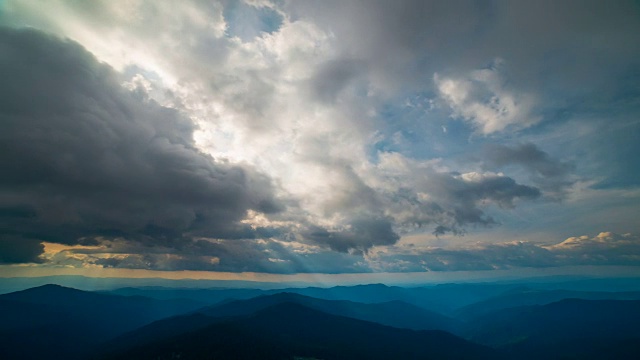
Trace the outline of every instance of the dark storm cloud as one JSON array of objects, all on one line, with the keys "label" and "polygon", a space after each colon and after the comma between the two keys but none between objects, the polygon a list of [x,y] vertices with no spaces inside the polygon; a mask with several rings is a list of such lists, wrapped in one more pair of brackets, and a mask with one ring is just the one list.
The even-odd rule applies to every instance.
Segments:
[{"label": "dark storm cloud", "polygon": [[313,96],[322,101],[329,103],[334,102],[342,90],[363,73],[362,65],[355,61],[344,59],[330,61],[320,66],[316,73],[310,81],[312,93]]},{"label": "dark storm cloud", "polygon": [[32,263],[41,263],[42,261],[38,256],[43,252],[44,247],[38,239],[25,238],[13,235],[0,234],[0,264]]},{"label": "dark storm cloud", "polygon": [[313,227],[300,234],[307,239],[315,243],[329,246],[333,250],[341,252],[347,252],[350,250],[355,250],[360,252],[365,251],[375,245],[391,245],[398,241],[400,237],[394,232],[392,222],[388,218],[364,217],[352,219],[345,228],[338,230],[330,230],[318,227]]},{"label": "dark storm cloud", "polygon": [[130,268],[160,270],[180,270],[277,273],[283,274],[296,273],[314,273],[369,272],[370,270],[360,257],[296,243],[293,247],[291,243],[256,239],[224,240],[185,240],[177,247],[169,248],[158,246],[147,246],[139,242],[121,240],[103,241],[101,247],[72,249],[55,256],[50,262],[56,265],[73,265],[77,266],[96,265],[111,268]]},{"label": "dark storm cloud", "polygon": [[[197,150],[192,139],[193,123],[173,109],[165,108],[135,92],[126,91],[121,87],[116,73],[106,65],[101,64],[78,44],[31,30],[16,30],[0,28],[0,120],[3,130],[0,135],[0,207],[7,210],[0,213],[4,231],[14,236],[72,244],[96,234],[170,243],[185,236],[200,234],[222,238],[249,238],[256,235],[251,228],[239,223],[249,209],[267,213],[279,212],[283,207],[274,196],[270,179],[247,165],[218,162]],[[22,246],[22,240],[16,240],[16,246]]]},{"label": "dark storm cloud", "polygon": [[334,34],[344,58],[365,59],[374,81],[383,86],[399,87],[424,86],[424,77],[430,77],[435,72],[458,73],[484,66],[497,57],[503,57],[509,65],[509,74],[520,86],[537,88],[544,86],[554,91],[568,91],[572,94],[586,91],[598,91],[598,96],[616,86],[618,76],[628,72],[630,64],[638,64],[637,55],[640,51],[640,46],[635,37],[640,29],[637,4],[632,1],[617,1],[613,3],[598,1],[537,1],[533,2],[483,1],[431,1],[417,0],[395,1],[373,0],[369,1],[298,1],[287,3],[294,18],[309,18]]},{"label": "dark storm cloud", "polygon": [[561,198],[567,187],[574,183],[571,178],[574,167],[572,164],[566,163],[553,158],[548,154],[537,147],[533,144],[529,143],[512,147],[496,144],[488,145],[485,150],[485,161],[487,166],[494,169],[512,165],[518,165],[524,168],[530,175],[533,182],[544,190],[548,191],[553,198]]},{"label": "dark storm cloud", "polygon": [[345,58],[365,59],[367,67],[374,83],[379,86],[402,87],[406,89],[423,81],[420,71],[428,60],[433,66],[437,60],[438,52],[444,46],[454,51],[468,42],[464,38],[477,27],[480,19],[476,12],[481,14],[482,6],[474,3],[418,1],[334,1],[319,3],[311,1],[292,2],[289,5],[293,14],[302,18],[310,18],[315,23],[326,28],[339,40],[337,45]]},{"label": "dark storm cloud", "polygon": [[416,189],[426,191],[431,195],[429,201],[420,200],[417,195],[405,194],[407,198],[407,205],[415,209],[413,215],[404,222],[420,225],[435,224],[434,233],[438,236],[448,232],[457,233],[465,233],[465,226],[474,225],[490,226],[499,223],[496,219],[486,213],[486,204],[494,204],[501,208],[514,208],[516,200],[531,200],[540,197],[540,192],[538,188],[520,184],[510,177],[491,173],[485,174],[476,173],[460,174],[453,173],[431,172]]},{"label": "dark storm cloud", "polygon": [[[478,179],[472,178],[464,181],[456,177],[452,178],[447,177],[440,179],[442,187],[448,190],[451,198],[462,204],[476,204],[481,201],[486,200],[492,201],[505,208],[512,208],[514,205],[514,200],[520,198],[537,198],[540,194],[539,190],[533,187],[528,186],[516,183],[514,179],[505,176],[489,175],[480,175]],[[462,218],[462,220],[471,222],[473,218],[466,219]],[[473,206],[466,206],[470,208]]]},{"label": "dark storm cloud", "polygon": [[563,177],[571,170],[571,166],[553,159],[546,153],[537,148],[534,144],[528,144],[519,145],[512,148],[504,145],[489,145],[486,150],[488,159],[491,164],[498,167],[514,164],[520,164],[530,171],[538,174],[544,177]]}]

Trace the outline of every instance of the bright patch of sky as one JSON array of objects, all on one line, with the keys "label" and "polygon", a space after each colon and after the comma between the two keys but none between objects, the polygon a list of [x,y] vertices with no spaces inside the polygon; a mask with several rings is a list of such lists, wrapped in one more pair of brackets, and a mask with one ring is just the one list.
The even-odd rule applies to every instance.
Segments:
[{"label": "bright patch of sky", "polygon": [[264,33],[269,34],[277,31],[283,23],[283,15],[267,4],[264,4],[239,1],[229,1],[224,4],[223,15],[227,24],[226,32],[228,36],[240,38],[244,42],[250,42]]}]

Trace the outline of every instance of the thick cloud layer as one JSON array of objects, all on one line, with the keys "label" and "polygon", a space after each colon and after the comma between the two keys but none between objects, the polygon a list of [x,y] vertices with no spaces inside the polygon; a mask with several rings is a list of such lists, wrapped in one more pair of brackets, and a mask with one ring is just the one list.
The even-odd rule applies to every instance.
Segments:
[{"label": "thick cloud layer", "polygon": [[[266,213],[278,212],[284,209],[274,195],[274,188],[269,178],[247,165],[219,162],[195,148],[192,138],[194,124],[175,110],[163,107],[148,99],[139,91],[128,91],[120,86],[117,75],[111,68],[99,62],[79,45],[31,30],[16,30],[1,28],[0,36],[0,77],[4,80],[0,89],[0,122],[4,125],[0,140],[0,161],[3,165],[0,181],[3,229],[11,236],[69,244],[88,242],[97,235],[114,236],[153,243],[170,243],[183,237],[201,234],[218,238],[255,238],[255,231],[240,222],[249,210]],[[17,248],[23,246],[21,239],[15,238]],[[32,259],[32,252],[24,251],[26,259]]]},{"label": "thick cloud layer", "polygon": [[380,270],[393,271],[464,271],[508,269],[527,267],[532,268],[541,268],[563,266],[596,265],[638,265],[638,258],[640,254],[640,244],[638,236],[633,234],[619,234],[608,232],[602,232],[596,236],[591,237],[586,235],[569,238],[561,242],[547,245],[533,242],[516,241],[494,244],[475,244],[457,247],[422,249],[409,246],[399,246],[392,249],[377,251],[370,255],[371,266]]},{"label": "thick cloud layer", "polygon": [[44,247],[39,239],[23,238],[17,235],[3,234],[0,237],[0,264],[40,263],[44,261],[40,257],[44,250]]},{"label": "thick cloud layer", "polygon": [[561,199],[569,186],[573,184],[575,180],[571,177],[574,167],[572,164],[563,162],[553,158],[533,144],[529,143],[513,147],[495,144],[488,145],[485,150],[484,160],[489,168],[501,168],[512,165],[521,166],[529,175],[531,181],[545,191],[549,197],[556,199]]},{"label": "thick cloud layer", "polygon": [[628,66],[639,62],[634,57],[640,49],[640,45],[635,41],[635,34],[640,28],[637,5],[632,1],[619,1],[614,4],[600,2],[566,1],[507,2],[497,1],[436,1],[408,0],[391,2],[382,0],[348,1],[295,1],[288,4],[294,16],[312,21],[331,30],[339,42],[340,50],[352,58],[364,58],[374,74],[375,84],[382,87],[424,87],[424,77],[438,73],[443,77],[461,80],[474,70],[490,66],[498,58],[505,61],[513,86],[531,89],[549,85],[554,90],[569,91],[573,94],[582,91],[607,91],[619,81],[612,74],[618,75],[628,70]]},{"label": "thick cloud layer", "polygon": [[[42,266],[95,266],[130,268],[284,272],[346,272],[388,269],[374,255],[397,251],[409,236],[441,244],[433,252],[402,254],[405,268],[424,269],[422,260],[445,259],[428,269],[491,268],[501,257],[519,259],[529,250],[541,255],[521,266],[564,263],[542,259],[548,239],[564,238],[575,230],[588,233],[608,228],[621,233],[640,231],[632,215],[638,211],[640,183],[636,164],[638,127],[639,9],[633,2],[553,2],[515,3],[495,1],[205,1],[70,1],[10,0],[0,3],[0,23],[14,28],[2,30],[0,120],[5,131],[0,135],[0,225],[7,230],[2,244],[21,244],[0,260],[7,263],[46,262]],[[481,250],[468,248],[467,265],[455,260],[464,254],[450,249],[478,238],[492,240]],[[513,235],[521,233],[522,246],[512,246]]]},{"label": "thick cloud layer", "polygon": [[466,226],[490,226],[498,224],[498,220],[494,219],[487,211],[492,208],[512,209],[518,201],[538,199],[541,194],[538,188],[517,183],[514,179],[499,173],[474,171],[466,173],[439,170],[437,164],[413,161],[397,154],[383,153],[379,155],[379,163],[372,171],[370,183],[380,194],[381,201],[387,210],[387,215],[394,219],[397,224],[406,231],[417,228],[431,229],[435,234],[440,235],[450,232],[461,234],[465,232]]},{"label": "thick cloud layer", "polygon": [[56,266],[88,267],[95,266],[126,269],[177,270],[193,270],[239,272],[294,273],[353,273],[368,272],[372,270],[356,256],[342,253],[336,253],[331,250],[295,242],[268,241],[262,240],[221,240],[199,239],[192,242],[183,242],[179,248],[169,248],[160,246],[148,247],[141,244],[121,240],[103,241],[100,246],[71,249],[43,255],[48,264]]},{"label": "thick cloud layer", "polygon": [[[560,242],[550,241],[546,243],[515,241],[500,243],[475,243],[462,245],[434,246],[419,246],[415,244],[400,243],[393,246],[378,246],[363,254],[336,252],[313,245],[287,241],[241,240],[200,240],[185,243],[178,249],[158,246],[150,248],[142,244],[116,240],[103,241],[100,246],[89,246],[52,253],[46,253],[43,259],[35,260],[57,266],[125,268],[163,270],[247,271],[277,273],[358,273],[378,271],[391,272],[456,271],[478,271],[526,268],[549,268],[563,266],[580,266],[611,265],[636,266],[640,255],[639,239],[637,235],[602,232],[595,236],[582,236],[572,237]],[[8,251],[3,261],[10,264],[12,252]]]}]

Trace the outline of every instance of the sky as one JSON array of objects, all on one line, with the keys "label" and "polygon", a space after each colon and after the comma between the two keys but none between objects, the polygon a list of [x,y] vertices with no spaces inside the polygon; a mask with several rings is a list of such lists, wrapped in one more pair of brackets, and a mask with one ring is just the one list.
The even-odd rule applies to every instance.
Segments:
[{"label": "sky", "polygon": [[445,273],[553,274],[581,268],[592,274],[623,268],[627,274],[640,275],[640,5],[637,1],[272,1],[266,0],[224,1],[61,1],[2,0],[0,12],[0,273],[27,276],[50,274],[196,276],[240,279],[284,276],[361,276],[365,279]]}]

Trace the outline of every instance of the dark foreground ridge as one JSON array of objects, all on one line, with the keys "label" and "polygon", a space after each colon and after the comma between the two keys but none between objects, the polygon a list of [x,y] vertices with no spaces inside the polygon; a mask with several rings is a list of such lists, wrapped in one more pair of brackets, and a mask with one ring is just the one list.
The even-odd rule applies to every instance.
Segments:
[{"label": "dark foreground ridge", "polygon": [[189,300],[159,300],[136,296],[132,297],[116,296],[84,291],[56,285],[45,285],[0,296],[0,359],[42,359],[46,358],[71,359],[84,359],[100,343],[154,321],[196,309],[203,304]]},{"label": "dark foreground ridge", "polygon": [[284,302],[259,311],[253,315],[220,322],[189,333],[129,350],[116,355],[110,358],[161,359],[181,358],[190,359],[285,359],[304,358],[327,359],[493,359],[501,357],[498,352],[487,347],[477,345],[442,331],[418,331],[394,328],[373,323],[324,313],[293,302]]}]

